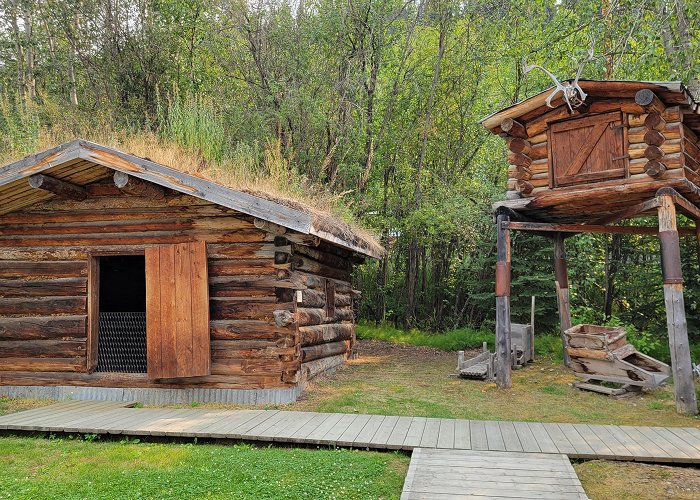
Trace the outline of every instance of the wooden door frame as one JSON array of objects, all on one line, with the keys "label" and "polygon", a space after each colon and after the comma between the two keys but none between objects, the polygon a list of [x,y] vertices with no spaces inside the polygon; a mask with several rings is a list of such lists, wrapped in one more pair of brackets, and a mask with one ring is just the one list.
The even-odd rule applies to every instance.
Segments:
[{"label": "wooden door frame", "polygon": [[100,285],[100,258],[111,256],[122,256],[145,255],[145,249],[137,249],[135,250],[121,250],[92,252],[88,252],[87,307],[86,342],[86,373],[92,373],[96,370],[98,361],[99,323]]}]

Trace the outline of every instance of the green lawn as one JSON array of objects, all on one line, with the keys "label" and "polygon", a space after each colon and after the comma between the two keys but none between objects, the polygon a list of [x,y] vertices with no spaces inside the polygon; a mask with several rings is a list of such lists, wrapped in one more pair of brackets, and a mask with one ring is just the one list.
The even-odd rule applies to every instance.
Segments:
[{"label": "green lawn", "polygon": [[78,440],[41,439],[20,437],[2,437],[0,441],[0,498],[27,499],[68,499],[199,498],[339,498],[399,498],[409,460],[407,456],[401,454],[321,449],[258,448],[246,445],[225,446],[221,445],[163,444],[124,442],[89,442]]}]

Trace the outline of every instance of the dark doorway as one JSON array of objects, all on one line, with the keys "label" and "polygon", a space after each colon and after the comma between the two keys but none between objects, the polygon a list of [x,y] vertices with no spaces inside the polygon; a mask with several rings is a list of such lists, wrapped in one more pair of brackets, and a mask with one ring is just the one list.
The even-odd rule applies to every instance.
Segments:
[{"label": "dark doorway", "polygon": [[143,255],[129,256],[111,256],[99,257],[99,305],[98,358],[96,372],[147,373],[146,350],[146,294],[145,259]]}]

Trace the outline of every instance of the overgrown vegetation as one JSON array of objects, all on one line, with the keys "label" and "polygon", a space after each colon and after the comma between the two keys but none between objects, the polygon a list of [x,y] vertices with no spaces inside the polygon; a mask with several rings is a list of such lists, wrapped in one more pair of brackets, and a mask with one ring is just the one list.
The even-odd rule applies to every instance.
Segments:
[{"label": "overgrown vegetation", "polygon": [[[647,0],[640,3],[543,0],[440,2],[381,0],[299,2],[218,0],[209,2],[84,0],[75,2],[0,0],[0,155],[16,157],[79,135],[198,173],[217,176],[238,187],[271,192],[356,218],[380,234],[389,252],[381,262],[370,262],[356,275],[363,292],[359,315],[367,320],[433,331],[492,327],[494,248],[490,205],[505,192],[506,168],[504,141],[487,133],[477,122],[487,114],[545,88],[551,82],[540,72],[523,75],[522,62],[539,63],[562,77],[571,77],[592,45],[596,56],[584,69],[584,78],[663,80],[698,77],[700,20],[697,0]],[[615,317],[649,336],[650,343],[663,338],[664,319],[657,243],[653,238],[591,235],[568,239],[572,304],[578,315],[598,324]],[[515,319],[528,316],[530,295],[538,296],[537,321],[541,332],[554,332],[557,319],[552,280],[551,241],[527,235],[513,236],[513,311]],[[688,310],[698,311],[700,286],[693,241],[683,243]],[[689,314],[690,334],[700,331],[696,314]]]},{"label": "overgrown vegetation", "polygon": [[317,450],[274,448],[259,448],[248,445],[224,446],[220,445],[166,444],[139,443],[127,440],[120,442],[103,442],[92,440],[5,437],[0,442],[0,498],[27,499],[52,499],[58,496],[63,499],[104,498],[114,499],[149,498],[248,498],[252,499],[313,498],[399,498],[409,458],[402,454],[323,449]]}]

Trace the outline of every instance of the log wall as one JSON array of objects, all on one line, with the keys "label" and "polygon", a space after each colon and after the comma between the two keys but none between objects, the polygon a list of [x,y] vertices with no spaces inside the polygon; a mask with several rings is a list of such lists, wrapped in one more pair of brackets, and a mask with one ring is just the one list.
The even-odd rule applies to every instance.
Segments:
[{"label": "log wall", "polygon": [[[629,162],[628,177],[618,182],[641,182],[658,178],[687,178],[700,186],[700,143],[696,134],[683,124],[683,115],[678,106],[665,108],[662,112],[641,113],[634,100],[606,102],[593,102],[587,113],[612,111],[619,108],[627,117],[626,145]],[[513,135],[505,134],[509,149],[508,188],[507,198],[533,197],[551,188],[551,169],[548,144],[548,122],[568,118],[568,112],[563,108],[559,108],[525,123],[519,134]],[[515,134],[513,127],[509,133]]]},{"label": "log wall", "polygon": [[[300,364],[299,334],[294,324],[279,327],[274,320],[273,311],[294,312],[296,305],[282,290],[292,288],[291,281],[278,280],[275,259],[275,235],[255,227],[253,219],[193,197],[171,193],[160,199],[117,195],[111,189],[95,190],[84,202],[55,200],[0,217],[0,385],[62,385],[152,387],[178,387],[187,386],[255,389],[293,386],[298,376]],[[209,271],[212,376],[153,382],[143,374],[88,373],[88,284],[90,255],[142,253],[146,246],[191,241],[206,240]],[[341,292],[339,300],[348,300]]]},{"label": "log wall", "polygon": [[[297,327],[296,347],[299,353],[300,369],[298,373],[288,374],[290,380],[303,382],[327,371],[337,368],[351,355],[355,339],[355,329],[352,302],[352,297],[358,293],[352,289],[351,278],[353,259],[351,254],[325,243],[315,244],[292,243],[278,254],[278,279],[287,280],[294,284],[295,288],[289,296],[293,301],[295,307],[293,320]],[[281,240],[280,244],[289,243]]]}]

